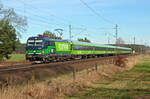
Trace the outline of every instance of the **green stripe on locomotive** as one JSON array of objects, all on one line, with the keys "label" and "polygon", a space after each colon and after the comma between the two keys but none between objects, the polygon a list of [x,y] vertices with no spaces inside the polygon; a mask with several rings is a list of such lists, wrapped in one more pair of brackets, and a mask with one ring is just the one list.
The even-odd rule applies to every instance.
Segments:
[{"label": "green stripe on locomotive", "polygon": [[43,49],[44,51],[43,55],[50,54],[51,53],[55,53],[55,51],[56,47],[54,46],[48,46],[47,48]]},{"label": "green stripe on locomotive", "polygon": [[29,54],[33,54],[34,53],[33,50],[27,50],[28,55]]}]

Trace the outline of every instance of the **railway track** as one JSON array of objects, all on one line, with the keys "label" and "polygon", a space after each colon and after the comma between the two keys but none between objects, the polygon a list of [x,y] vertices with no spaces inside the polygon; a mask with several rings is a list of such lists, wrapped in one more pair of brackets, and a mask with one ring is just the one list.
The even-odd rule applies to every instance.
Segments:
[{"label": "railway track", "polygon": [[98,65],[109,64],[115,61],[113,60],[116,59],[116,56],[112,56],[110,57],[93,58],[87,59],[73,60],[62,62],[58,62],[43,64],[33,64],[35,65],[29,64],[16,65],[10,66],[6,66],[0,67],[0,87],[4,86],[5,85],[18,85],[28,83],[28,81],[31,81],[33,76],[36,80],[40,80],[45,81],[45,79],[49,78],[53,78],[57,77],[61,75],[64,75],[72,73],[75,71],[81,71],[85,69],[85,70],[94,67],[94,68]]},{"label": "railway track", "polygon": [[103,60],[107,61],[108,60],[113,59],[117,56],[112,56],[110,57],[106,57],[96,58],[86,59],[74,60],[62,62],[55,62],[43,64],[33,64],[35,65],[31,64],[23,64],[19,65],[7,66],[0,67],[0,73],[3,72],[9,71],[24,70],[38,68],[52,67],[56,67],[60,66],[77,64],[88,62],[93,62],[91,61],[95,62],[99,61],[99,62]]}]

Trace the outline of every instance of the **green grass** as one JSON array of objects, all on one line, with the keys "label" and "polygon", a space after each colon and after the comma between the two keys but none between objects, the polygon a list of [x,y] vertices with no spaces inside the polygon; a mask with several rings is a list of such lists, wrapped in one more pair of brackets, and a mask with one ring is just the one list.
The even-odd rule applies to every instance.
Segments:
[{"label": "green grass", "polygon": [[18,62],[25,61],[25,54],[11,54],[10,57],[11,55],[10,59],[4,60],[7,62]]},{"label": "green grass", "polygon": [[139,64],[137,64],[134,68],[129,71],[128,71],[112,76],[112,78],[105,78],[102,80],[92,85],[91,87],[87,88],[83,91],[79,92],[75,95],[69,96],[67,96],[67,99],[134,99],[132,98],[138,95],[142,95],[149,94],[150,96],[150,58],[146,58],[144,61]]}]

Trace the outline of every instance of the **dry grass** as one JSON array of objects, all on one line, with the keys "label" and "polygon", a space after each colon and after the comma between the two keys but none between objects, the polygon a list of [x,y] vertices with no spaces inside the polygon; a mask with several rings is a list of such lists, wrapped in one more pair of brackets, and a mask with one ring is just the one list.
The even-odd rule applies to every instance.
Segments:
[{"label": "dry grass", "polygon": [[133,68],[129,71],[127,71],[113,75],[111,78],[106,78],[106,77],[103,79],[98,81],[88,88],[84,89],[84,91],[77,93],[79,94],[75,94],[67,97],[70,99],[150,99],[150,88],[149,90],[150,82],[150,77],[149,79],[150,73],[150,58],[146,58],[141,62],[139,63]]},{"label": "dry grass", "polygon": [[110,77],[115,74],[126,70],[130,70],[134,65],[145,57],[146,56],[135,56],[137,57],[132,57],[128,58],[128,62],[126,67],[119,67],[112,64],[100,66],[98,66],[97,70],[96,68],[92,68],[78,72],[74,72],[74,74],[65,75],[58,77],[54,79],[48,80],[45,82],[38,83],[34,83],[34,76],[33,79],[28,85],[24,86],[10,86],[7,88],[2,88],[0,91],[0,99],[64,99],[64,97],[68,95],[72,95],[85,88],[90,86],[95,82],[105,77]]}]

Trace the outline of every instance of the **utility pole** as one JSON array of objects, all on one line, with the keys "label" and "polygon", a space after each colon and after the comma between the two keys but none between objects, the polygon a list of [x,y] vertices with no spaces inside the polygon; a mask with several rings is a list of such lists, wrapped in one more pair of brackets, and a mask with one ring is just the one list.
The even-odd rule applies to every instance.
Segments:
[{"label": "utility pole", "polygon": [[110,38],[108,36],[108,44],[110,44]]},{"label": "utility pole", "polygon": [[118,53],[117,50],[118,43],[117,45],[118,33],[118,27],[117,23],[115,27],[116,31],[115,35],[116,41],[116,57]]},{"label": "utility pole", "polygon": [[134,52],[135,50],[135,36],[134,38]]},{"label": "utility pole", "polygon": [[133,39],[134,40],[133,44],[134,42],[133,49],[133,55],[135,56],[136,51],[134,50],[136,50],[135,46],[136,48],[135,41],[135,35]]},{"label": "utility pole", "polygon": [[115,35],[116,39],[116,47],[117,45],[118,34],[118,26],[117,23],[115,28],[116,30],[116,37]]},{"label": "utility pole", "polygon": [[71,25],[69,25],[69,34],[70,42],[72,37],[71,34]]},{"label": "utility pole", "polygon": [[145,48],[144,46],[145,50],[144,48],[145,51],[145,55],[147,52],[147,43],[145,41]]},{"label": "utility pole", "polygon": [[143,40],[141,38],[141,54],[143,54],[143,50],[142,46],[143,44]]},{"label": "utility pole", "polygon": [[135,36],[134,38],[134,45],[135,43]]}]

